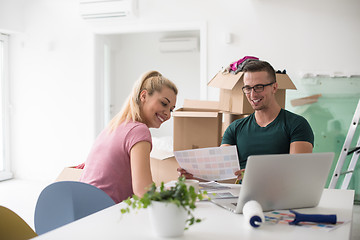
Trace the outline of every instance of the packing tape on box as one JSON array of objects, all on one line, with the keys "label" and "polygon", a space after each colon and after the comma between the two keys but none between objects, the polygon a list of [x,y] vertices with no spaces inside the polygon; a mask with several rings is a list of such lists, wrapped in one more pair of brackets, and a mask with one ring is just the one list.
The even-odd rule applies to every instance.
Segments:
[{"label": "packing tape on box", "polygon": [[246,224],[248,224],[252,227],[256,228],[260,226],[261,224],[265,222],[265,220],[262,208],[260,204],[256,201],[254,200],[253,200],[246,202],[246,203],[243,208],[243,216],[244,214]]}]

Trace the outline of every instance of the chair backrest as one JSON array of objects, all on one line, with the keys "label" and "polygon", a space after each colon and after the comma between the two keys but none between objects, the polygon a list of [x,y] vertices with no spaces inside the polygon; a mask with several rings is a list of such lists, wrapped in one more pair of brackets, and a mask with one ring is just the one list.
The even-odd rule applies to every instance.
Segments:
[{"label": "chair backrest", "polygon": [[9,239],[14,240],[24,240],[32,238],[37,236],[37,235],[33,229],[19,216],[16,213],[9,209],[3,206],[0,206],[0,239],[3,240]]},{"label": "chair backrest", "polygon": [[42,191],[38,199],[35,209],[34,223],[37,234],[42,234],[49,231],[82,218],[96,212],[106,208],[115,204],[115,202],[103,191],[92,185],[80,182],[72,181],[61,181],[50,184]]}]

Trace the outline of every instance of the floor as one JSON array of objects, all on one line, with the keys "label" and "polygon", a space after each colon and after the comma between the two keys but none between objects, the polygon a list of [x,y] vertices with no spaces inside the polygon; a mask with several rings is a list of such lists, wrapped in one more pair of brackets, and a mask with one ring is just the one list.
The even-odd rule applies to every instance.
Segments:
[{"label": "floor", "polygon": [[16,213],[21,217],[34,229],[34,212],[36,204],[37,199],[43,189],[50,183],[46,182],[32,181],[18,180],[12,179],[14,180],[9,180],[0,182],[0,204],[10,209]]},{"label": "floor", "polygon": [[[20,180],[14,179],[12,180],[0,182],[0,204],[9,208],[15,212],[21,217],[34,229],[34,211],[36,204],[37,199],[39,195],[43,188],[50,184],[50,182],[30,181]],[[350,240],[360,240],[360,205],[354,205],[353,212],[353,217],[351,237]]]}]

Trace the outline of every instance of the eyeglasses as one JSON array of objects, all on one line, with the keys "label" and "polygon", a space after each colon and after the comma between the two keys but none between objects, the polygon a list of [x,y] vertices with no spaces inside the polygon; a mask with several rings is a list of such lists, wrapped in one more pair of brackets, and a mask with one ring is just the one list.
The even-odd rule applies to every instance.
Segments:
[{"label": "eyeglasses", "polygon": [[252,87],[248,86],[246,86],[242,87],[242,90],[244,94],[250,94],[253,88],[254,92],[259,93],[264,91],[264,87],[274,84],[276,82],[271,82],[273,83],[265,84],[258,84]]}]

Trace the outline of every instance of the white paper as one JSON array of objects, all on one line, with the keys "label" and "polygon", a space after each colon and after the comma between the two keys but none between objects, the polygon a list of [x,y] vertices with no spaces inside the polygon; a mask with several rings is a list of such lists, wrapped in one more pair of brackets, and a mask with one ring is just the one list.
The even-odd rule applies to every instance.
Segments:
[{"label": "white paper", "polygon": [[219,180],[223,180],[236,178],[234,172],[240,169],[236,147],[237,146],[225,146],[227,147],[222,147],[202,148],[189,150],[177,151],[174,152],[175,157],[178,162],[180,167],[184,169],[195,177],[209,181]]}]

